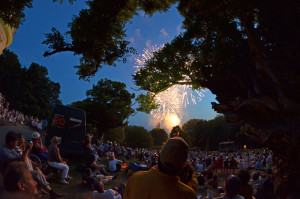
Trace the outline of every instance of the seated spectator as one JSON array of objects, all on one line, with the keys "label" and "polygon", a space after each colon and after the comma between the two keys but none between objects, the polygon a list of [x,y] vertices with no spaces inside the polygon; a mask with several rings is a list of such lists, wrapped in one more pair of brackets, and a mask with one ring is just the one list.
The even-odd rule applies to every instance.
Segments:
[{"label": "seated spectator", "polygon": [[194,170],[191,164],[187,163],[182,170],[178,172],[178,175],[180,179],[180,183],[181,182],[193,189],[195,192],[196,194],[198,191],[198,182],[194,172]]},{"label": "seated spectator", "polygon": [[94,183],[95,181],[97,179],[92,177],[92,172],[91,168],[86,168],[82,173],[82,184],[86,184],[92,187],[93,185],[94,187]]},{"label": "seated spectator", "polygon": [[252,176],[252,181],[250,183],[251,187],[252,186],[254,193],[253,195],[255,195],[257,191],[257,189],[261,184],[262,186],[262,182],[260,178],[260,173],[258,172],[254,172]]},{"label": "seated spectator", "polygon": [[239,177],[238,177],[234,175],[230,175],[225,181],[224,185],[224,189],[225,193],[220,197],[216,198],[219,199],[246,199],[242,196],[238,195],[238,193],[240,189],[241,185],[241,181],[240,181]]},{"label": "seated spectator", "polygon": [[121,166],[123,163],[123,162],[117,159],[115,159],[115,156],[113,152],[110,156],[109,167],[109,171],[112,172],[117,172],[121,170]]},{"label": "seated spectator", "polygon": [[32,142],[33,142],[33,146],[32,151],[35,153],[41,158],[45,160],[49,159],[48,158],[48,149],[44,146],[40,137],[40,134],[37,132],[33,132],[31,136]]},{"label": "seated spectator", "polygon": [[87,166],[87,168],[91,168],[94,172],[95,173],[99,173],[99,172],[104,175],[108,175],[108,172],[106,170],[104,165],[99,163],[98,162],[98,156],[96,156],[93,154],[89,154],[87,160],[86,168]]},{"label": "seated spectator", "polygon": [[21,161],[14,161],[8,165],[7,168],[4,173],[3,178],[3,183],[5,192],[3,195],[1,194],[2,198],[7,199],[34,199],[34,196],[38,194],[38,192],[36,186],[37,184],[32,177],[32,176],[26,167],[26,165]]},{"label": "seated spectator", "polygon": [[121,148],[119,144],[116,144],[114,149],[117,156],[118,157],[120,158],[122,156],[122,152]]},{"label": "seated spectator", "polygon": [[51,140],[51,144],[49,148],[48,162],[49,166],[62,170],[62,174],[60,182],[62,184],[68,184],[70,183],[65,180],[71,180],[72,178],[68,175],[69,169],[69,168],[66,162],[61,157],[60,152],[58,146],[61,142],[61,137],[54,136]]},{"label": "seated spectator", "polygon": [[118,190],[117,188],[116,190],[112,189],[104,190],[104,184],[102,182],[98,181],[97,181],[94,187],[95,189],[95,190],[92,195],[92,199],[122,199],[122,195],[120,193],[123,189],[123,193],[124,191],[125,186],[122,183]]},{"label": "seated spectator", "polygon": [[245,199],[252,199],[253,193],[253,189],[249,183],[250,178],[250,174],[248,170],[246,169],[241,169],[237,172],[237,176],[240,178],[241,182],[241,187],[239,193],[239,195],[241,195],[245,197]]},{"label": "seated spectator", "polygon": [[17,153],[14,149],[15,149],[18,143],[18,136],[15,132],[11,131],[7,133],[5,139],[5,143],[0,149],[0,172],[2,172],[3,173],[8,163],[9,163],[14,160],[19,160],[23,161],[27,158],[28,154],[31,150],[32,146],[33,145],[29,143],[26,148],[24,153],[21,155]]},{"label": "seated spectator", "polygon": [[[50,199],[53,199],[58,198],[63,196],[63,194],[56,193],[55,190],[54,192],[50,186],[49,182],[47,182],[46,178],[42,171],[41,171],[39,167],[36,166],[34,167],[32,162],[30,158],[28,156],[25,160],[25,164],[27,168],[31,174],[33,178],[37,183],[39,187],[47,191],[49,194]],[[24,153],[25,149],[25,140],[22,134],[18,134],[18,145],[15,150],[21,155]]]},{"label": "seated spectator", "polygon": [[94,148],[91,142],[92,142],[92,138],[93,136],[89,134],[86,134],[82,142],[83,146],[83,153],[84,151],[85,155],[88,155],[93,154],[98,156],[97,150]]},{"label": "seated spectator", "polygon": [[257,199],[275,199],[274,188],[274,182],[271,178],[267,177],[266,178],[261,186],[258,186],[257,191],[255,197]]}]

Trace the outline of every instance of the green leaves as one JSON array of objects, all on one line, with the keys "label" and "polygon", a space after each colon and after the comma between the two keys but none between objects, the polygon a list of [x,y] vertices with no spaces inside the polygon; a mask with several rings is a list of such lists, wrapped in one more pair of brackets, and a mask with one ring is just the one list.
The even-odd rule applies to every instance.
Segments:
[{"label": "green leaves", "polygon": [[152,111],[151,110],[155,109],[159,106],[155,103],[154,99],[155,97],[155,95],[150,93],[149,91],[146,95],[142,94],[137,97],[136,100],[139,104],[140,106],[136,109],[139,111],[144,112],[148,114]]},{"label": "green leaves", "polygon": [[44,55],[46,57],[56,53],[60,51],[72,51],[71,44],[66,43],[64,38],[62,34],[55,28],[53,28],[51,29],[52,33],[49,33],[45,34],[45,35],[47,39],[41,43],[44,44],[48,45],[49,49],[50,49],[54,50],[52,52],[48,51],[45,52]]},{"label": "green leaves", "polygon": [[99,1],[87,1],[88,9],[84,9],[80,11],[79,15],[73,17],[73,21],[68,24],[70,30],[66,33],[71,39],[71,43],[66,43],[61,33],[54,28],[52,29],[52,33],[46,34],[47,39],[42,43],[48,45],[49,50],[44,53],[44,56],[48,56],[59,52],[70,51],[74,52],[74,54],[82,56],[80,60],[80,65],[74,67],[78,69],[77,75],[78,73],[80,79],[89,79],[89,77],[94,76],[97,71],[104,65],[114,66],[116,61],[121,61],[126,62],[126,58],[123,56],[129,53],[136,53],[133,48],[128,46],[129,42],[125,40],[126,36],[124,26],[133,16],[137,10],[137,6],[136,1],[130,1],[114,0],[110,1],[103,0]]},{"label": "green leaves", "polygon": [[113,81],[106,79],[102,79],[95,85],[91,89],[86,92],[87,99],[79,102],[75,102],[71,104],[71,106],[82,109],[86,111],[87,119],[88,122],[95,125],[98,129],[98,133],[101,135],[111,129],[118,127],[127,125],[127,120],[130,115],[134,113],[134,111],[131,107],[131,101],[134,97],[134,94],[130,94],[126,89],[126,85],[124,83]]}]

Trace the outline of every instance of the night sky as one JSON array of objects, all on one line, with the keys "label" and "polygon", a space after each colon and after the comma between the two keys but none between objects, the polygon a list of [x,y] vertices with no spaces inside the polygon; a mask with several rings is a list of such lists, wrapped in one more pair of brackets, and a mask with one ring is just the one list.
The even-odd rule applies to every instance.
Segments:
[{"label": "night sky", "polygon": [[[148,49],[154,45],[160,46],[170,41],[182,31],[181,26],[183,19],[177,11],[175,6],[166,13],[160,14],[155,14],[150,17],[141,12],[133,18],[132,22],[126,25],[128,39],[133,47],[137,50],[138,55],[127,55],[128,61],[125,65],[121,62],[116,62],[117,67],[105,66],[96,74],[96,76],[90,79],[90,82],[79,79],[73,66],[79,64],[79,60],[80,56],[74,56],[73,53],[67,52],[54,55],[45,58],[42,55],[48,47],[41,42],[45,39],[44,33],[51,33],[51,28],[55,27],[63,33],[68,30],[67,25],[71,20],[73,15],[76,15],[81,9],[86,7],[85,2],[77,0],[72,6],[65,1],[63,4],[55,3],[49,0],[34,1],[33,8],[26,9],[25,13],[26,17],[24,24],[20,26],[15,35],[13,42],[9,48],[11,50],[18,55],[20,61],[23,66],[28,67],[33,61],[48,68],[50,79],[55,82],[59,82],[61,86],[61,93],[60,98],[64,104],[69,104],[73,102],[85,99],[87,90],[92,88],[92,85],[97,83],[98,79],[106,78],[125,83],[129,92],[138,94],[137,87],[133,82],[131,75],[135,73],[135,59],[142,53],[144,49]],[[183,108],[180,119],[182,124],[190,119],[213,119],[217,113],[212,110],[210,102],[215,101],[215,96],[207,89],[201,102],[197,102],[196,105],[190,104]],[[151,116],[139,112],[129,118],[129,125],[135,125],[142,126],[150,130],[156,125],[151,123]]]}]

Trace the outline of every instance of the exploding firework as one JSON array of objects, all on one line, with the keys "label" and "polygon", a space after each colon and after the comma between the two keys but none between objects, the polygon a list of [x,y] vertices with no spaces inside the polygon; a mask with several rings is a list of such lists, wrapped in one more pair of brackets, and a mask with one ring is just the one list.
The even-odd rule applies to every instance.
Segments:
[{"label": "exploding firework", "polygon": [[[155,97],[155,100],[159,107],[155,110],[151,111],[151,115],[157,119],[161,120],[165,120],[170,117],[171,114],[173,118],[175,114],[178,119],[180,116],[182,111],[182,106],[186,106],[191,103],[195,104],[200,101],[204,94],[203,95],[204,89],[198,90],[193,90],[191,86],[187,85],[174,85],[166,90],[157,94]],[[144,67],[146,62],[152,58],[153,58],[155,52],[159,51],[159,50],[165,46],[158,46],[154,45],[149,49],[143,49],[143,54],[139,55],[136,59],[136,65],[134,66],[137,70],[135,71],[137,72]],[[186,76],[186,81],[190,80]],[[180,122],[179,119],[176,123]]]},{"label": "exploding firework", "polygon": [[158,103],[158,108],[154,110],[151,111],[151,114],[156,118],[160,120],[161,120],[165,119],[168,115],[173,114],[179,114],[181,110],[181,103],[179,93],[177,88],[175,88],[171,87],[165,91],[158,93],[155,97],[155,101],[157,105]]}]

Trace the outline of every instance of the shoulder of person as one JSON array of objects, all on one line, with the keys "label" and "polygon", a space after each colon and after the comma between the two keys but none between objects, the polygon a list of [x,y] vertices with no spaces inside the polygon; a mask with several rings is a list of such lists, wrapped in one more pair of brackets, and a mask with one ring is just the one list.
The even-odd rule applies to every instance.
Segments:
[{"label": "shoulder of person", "polygon": [[104,194],[114,196],[116,195],[116,192],[112,189],[107,189],[109,190],[105,190],[104,193]]}]

